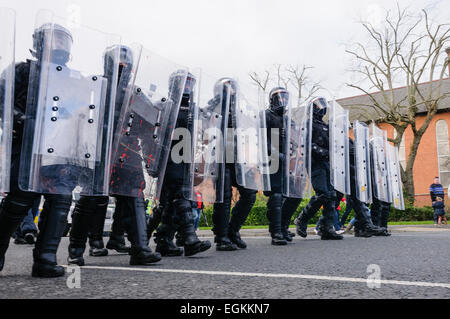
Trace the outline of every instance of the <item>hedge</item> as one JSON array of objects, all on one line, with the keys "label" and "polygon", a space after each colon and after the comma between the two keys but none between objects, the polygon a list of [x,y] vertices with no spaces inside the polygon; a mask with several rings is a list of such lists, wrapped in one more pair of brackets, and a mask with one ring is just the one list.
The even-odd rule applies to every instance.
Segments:
[{"label": "hedge", "polygon": [[[389,221],[426,221],[433,220],[433,211],[432,207],[425,207],[421,208],[408,205],[404,211],[397,210],[391,207],[391,211]],[[261,194],[258,194],[257,199],[244,225],[247,226],[259,226],[268,225],[268,222],[266,214],[267,209],[266,204],[268,198]],[[293,221],[300,213],[307,204],[310,199],[304,199],[299,206],[291,220],[291,225]],[[212,205],[205,208],[205,213],[210,227],[212,223],[213,205]],[[310,220],[310,224],[316,223],[321,216],[321,211],[313,218]],[[340,203],[341,215],[345,210],[345,201]],[[199,226],[203,227],[207,226],[203,218],[201,218]],[[347,221],[348,222],[354,215],[354,211],[352,210]]]}]

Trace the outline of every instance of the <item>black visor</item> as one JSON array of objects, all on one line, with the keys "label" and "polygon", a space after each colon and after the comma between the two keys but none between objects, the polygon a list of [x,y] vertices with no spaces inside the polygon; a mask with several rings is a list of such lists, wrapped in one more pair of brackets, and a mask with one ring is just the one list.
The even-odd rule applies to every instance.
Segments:
[{"label": "black visor", "polygon": [[287,107],[287,106],[289,102],[289,93],[285,91],[280,91],[273,94],[272,95],[272,100],[273,106],[282,107]]}]

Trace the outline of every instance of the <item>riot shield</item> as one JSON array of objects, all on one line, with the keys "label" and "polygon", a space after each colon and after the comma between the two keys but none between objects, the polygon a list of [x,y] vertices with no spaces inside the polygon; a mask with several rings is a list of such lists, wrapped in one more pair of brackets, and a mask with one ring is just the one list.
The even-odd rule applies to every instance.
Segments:
[{"label": "riot shield", "polygon": [[336,190],[344,194],[351,194],[350,184],[349,137],[349,119],[348,110],[343,109],[335,100],[331,104],[329,116],[330,140],[330,166],[331,174],[330,179],[331,183]]},{"label": "riot shield", "polygon": [[259,90],[245,86],[240,83],[235,99],[230,106],[234,131],[235,157],[236,181],[239,185],[248,189],[266,191],[270,191],[270,166],[267,145],[267,133],[264,109],[264,98]]},{"label": "riot shield", "polygon": [[353,127],[355,152],[354,157],[355,163],[356,195],[357,199],[362,202],[368,204],[372,202],[372,190],[371,179],[370,160],[369,137],[369,129],[367,125],[356,120]]},{"label": "riot shield", "polygon": [[0,192],[9,192],[10,183],[11,149],[12,137],[12,130],[13,114],[12,110],[14,102],[15,56],[15,13],[12,9],[0,8],[0,26],[1,30],[0,37]]},{"label": "riot shield", "polygon": [[405,210],[401,177],[399,157],[397,148],[389,143],[387,143],[387,152],[389,175],[389,179],[390,183],[392,200],[392,204],[396,209],[401,210]]},{"label": "riot shield", "polygon": [[134,59],[132,75],[126,79],[121,79],[120,84],[126,91],[123,101],[122,112],[118,120],[115,132],[111,162],[110,194],[134,197],[143,197],[154,200],[159,198],[166,167],[170,152],[171,140],[179,110],[188,70],[138,45],[133,45],[132,50]]},{"label": "riot shield", "polygon": [[37,17],[36,29],[33,35],[33,56],[37,59],[31,63],[25,127],[22,148],[19,184],[21,189],[40,193],[59,194],[71,194],[75,190],[84,195],[103,195],[108,193],[108,160],[112,139],[112,124],[117,82],[119,49],[111,55],[111,63],[105,64],[104,55],[107,48],[120,43],[120,37],[106,34],[55,16],[47,11],[41,11]]},{"label": "riot shield", "polygon": [[374,124],[372,124],[371,127],[370,146],[371,148],[371,162],[372,182],[373,192],[375,197],[379,200],[388,203],[392,202],[390,191],[389,179],[388,170],[386,150],[387,146],[387,138],[386,131],[384,131],[379,128]]},{"label": "riot shield", "polygon": [[193,160],[190,164],[185,167],[189,170],[185,175],[185,198],[195,202],[197,199],[197,193],[200,193],[203,201],[208,203],[223,202],[223,197],[225,165],[225,135],[228,124],[228,118],[230,99],[230,92],[235,85],[233,80],[228,78],[218,80],[202,73],[201,80],[201,88],[199,98],[199,107],[194,110],[194,119],[192,128],[191,141]]},{"label": "riot shield", "polygon": [[311,193],[311,184],[310,180],[311,166],[311,150],[312,114],[311,109],[306,105],[293,108],[291,105],[284,117],[284,126],[286,129],[286,136],[283,144],[285,159],[283,166],[283,196],[290,198],[299,198],[310,197]]}]

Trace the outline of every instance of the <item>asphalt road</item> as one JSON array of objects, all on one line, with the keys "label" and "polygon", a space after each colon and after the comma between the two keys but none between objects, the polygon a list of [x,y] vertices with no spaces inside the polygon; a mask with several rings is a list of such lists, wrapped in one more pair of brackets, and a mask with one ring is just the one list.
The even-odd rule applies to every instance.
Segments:
[{"label": "asphalt road", "polygon": [[[129,257],[110,251],[110,256],[97,258],[86,256],[86,267],[80,269],[80,288],[69,288],[66,282],[75,282],[69,274],[62,278],[52,279],[40,279],[30,277],[32,262],[32,247],[11,245],[7,255],[5,268],[0,274],[0,298],[178,298],[230,298],[234,299],[251,298],[261,299],[268,298],[424,298],[450,299],[450,229],[437,231],[426,228],[420,230],[395,233],[390,238],[356,238],[348,235],[343,241],[322,241],[316,236],[310,236],[306,239],[295,238],[293,244],[280,247],[271,246],[269,237],[246,237],[249,249],[232,252],[218,252],[214,248],[196,257],[185,257],[165,258],[160,262],[150,267],[129,266]],[[59,264],[66,265],[68,238],[63,238],[58,257]],[[382,281],[379,288],[375,281],[369,288],[367,278],[376,274],[379,269]]]}]

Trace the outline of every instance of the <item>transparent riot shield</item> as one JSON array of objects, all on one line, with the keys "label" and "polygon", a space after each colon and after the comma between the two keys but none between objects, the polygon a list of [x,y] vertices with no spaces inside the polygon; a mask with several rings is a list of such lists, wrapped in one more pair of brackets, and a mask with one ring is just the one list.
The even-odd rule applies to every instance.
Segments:
[{"label": "transparent riot shield", "polygon": [[[239,185],[249,189],[265,191],[270,191],[270,166],[267,145],[267,133],[264,109],[264,97],[258,89],[245,86],[240,83],[235,100],[231,105],[232,119],[234,131],[235,155],[236,181]],[[274,170],[280,168],[276,167]]]},{"label": "transparent riot shield", "polygon": [[284,117],[284,126],[286,129],[286,137],[284,140],[284,147],[285,160],[283,164],[283,196],[290,198],[303,198],[311,196],[311,184],[310,180],[311,166],[311,150],[312,114],[311,109],[306,105],[295,107],[290,106],[287,113]]},{"label": "transparent riot shield", "polygon": [[115,131],[111,163],[110,194],[134,197],[143,197],[154,200],[159,198],[166,167],[170,152],[171,140],[178,115],[183,91],[186,81],[187,69],[180,66],[138,45],[132,45],[133,59],[133,69],[130,76],[124,79],[122,75],[119,87],[126,91],[120,116]]},{"label": "transparent riot shield", "polygon": [[330,179],[331,183],[336,190],[344,194],[351,194],[350,184],[349,137],[349,117],[348,110],[343,109],[335,100],[331,104],[329,115],[330,140],[330,163],[331,177]]},{"label": "transparent riot shield", "polygon": [[12,137],[12,131],[14,95],[15,63],[15,13],[12,9],[0,8],[0,26],[1,30],[0,37],[0,192],[9,192],[10,183],[11,149]]},{"label": "transparent riot shield", "polygon": [[230,92],[232,89],[234,81],[228,78],[218,79],[202,73],[198,107],[193,113],[195,117],[193,123],[191,136],[192,140],[191,144],[193,157],[193,161],[185,167],[189,170],[185,176],[185,198],[196,202],[199,193],[203,201],[208,203],[223,202],[224,177],[225,169],[225,135],[228,124],[228,118],[230,99]]},{"label": "transparent riot shield", "polygon": [[372,189],[371,180],[370,159],[369,136],[369,129],[367,125],[356,120],[353,127],[355,153],[354,158],[355,162],[356,188],[356,195],[357,199],[364,203],[368,204],[372,202]]},{"label": "transparent riot shield", "polygon": [[371,130],[370,142],[371,154],[371,162],[372,182],[373,192],[375,197],[379,200],[388,203],[392,201],[390,190],[386,150],[387,146],[387,133],[379,128],[373,123],[370,128]]},{"label": "transparent riot shield", "polygon": [[387,143],[387,152],[389,175],[389,179],[391,188],[392,204],[396,209],[401,210],[405,210],[401,177],[399,157],[397,148],[389,143]]},{"label": "transparent riot shield", "polygon": [[103,33],[58,17],[47,11],[40,11],[37,17],[36,27],[33,37],[33,55],[36,59],[31,64],[25,126],[22,148],[19,184],[21,189],[40,193],[61,194],[70,194],[74,191],[87,195],[102,195],[108,193],[108,160],[112,139],[112,123],[118,75],[118,66],[119,50],[110,53],[110,63],[105,62],[104,55],[113,45],[120,44],[120,37]]}]

